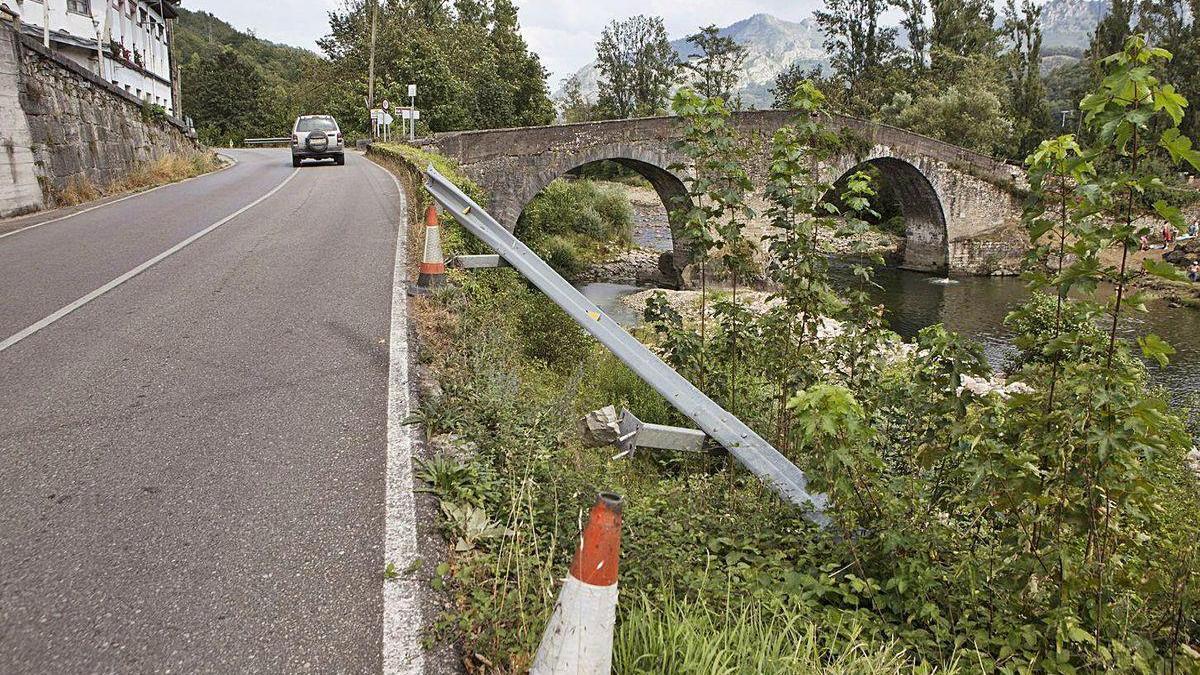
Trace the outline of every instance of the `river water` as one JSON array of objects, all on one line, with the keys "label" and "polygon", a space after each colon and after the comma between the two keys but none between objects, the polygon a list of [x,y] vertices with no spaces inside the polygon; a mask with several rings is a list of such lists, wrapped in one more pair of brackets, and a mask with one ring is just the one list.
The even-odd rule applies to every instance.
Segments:
[{"label": "river water", "polygon": [[[908,340],[926,326],[942,323],[946,328],[982,343],[993,367],[1003,369],[1012,351],[1011,334],[1004,325],[1004,317],[1026,297],[1027,291],[1020,279],[1001,277],[960,277],[948,284],[931,275],[885,267],[876,271],[876,281],[881,288],[876,291],[876,302],[885,305],[890,328]],[[1178,350],[1166,368],[1150,365],[1151,379],[1168,388],[1175,399],[1200,390],[1200,310],[1171,307],[1161,302],[1151,303],[1149,314],[1133,313],[1121,328],[1126,337],[1154,332]],[[619,322],[630,324],[638,321],[638,313],[620,302],[620,297],[644,289],[614,284],[590,284],[582,288],[584,294]]]}]

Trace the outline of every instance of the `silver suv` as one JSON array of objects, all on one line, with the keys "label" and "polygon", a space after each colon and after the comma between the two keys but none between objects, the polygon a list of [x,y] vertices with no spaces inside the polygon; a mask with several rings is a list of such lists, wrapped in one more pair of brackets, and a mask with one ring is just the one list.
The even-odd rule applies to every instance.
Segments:
[{"label": "silver suv", "polygon": [[292,161],[293,167],[299,167],[304,159],[334,159],[337,165],[345,165],[344,138],[336,121],[332,116],[322,115],[298,116],[293,129],[291,143]]}]

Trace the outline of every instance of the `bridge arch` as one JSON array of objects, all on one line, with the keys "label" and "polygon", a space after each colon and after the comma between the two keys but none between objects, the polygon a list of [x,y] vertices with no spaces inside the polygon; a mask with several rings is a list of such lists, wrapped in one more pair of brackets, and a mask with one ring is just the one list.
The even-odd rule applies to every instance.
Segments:
[{"label": "bridge arch", "polygon": [[868,167],[876,168],[881,178],[881,184],[876,187],[883,199],[891,201],[897,205],[905,221],[905,246],[902,267],[920,271],[944,273],[949,270],[949,229],[942,199],[936,186],[918,165],[879,148],[864,159],[846,161],[834,168],[837,184],[853,173]]},{"label": "bridge arch", "polygon": [[651,183],[668,213],[690,202],[687,190],[680,175],[670,168],[683,162],[673,152],[640,148],[623,145],[594,147],[588,151],[557,158],[522,183],[521,187],[512,197],[513,222],[529,203],[553,181],[573,171],[589,164],[604,161],[612,161],[636,172]]},{"label": "bridge arch", "polygon": [[[830,125],[865,141],[822,166],[822,177],[831,182],[864,162],[877,164],[908,221],[908,253],[902,264],[913,269],[991,274],[1013,268],[1028,244],[1019,226],[1021,210],[1018,192],[1027,183],[1021,168],[976,152],[900,129],[833,114]],[[525,205],[554,179],[582,165],[601,160],[622,161],[647,176],[669,208],[684,191],[680,173],[671,169],[681,158],[675,147],[682,133],[677,117],[655,117],[522,128],[441,133],[421,144],[455,160],[463,171],[489,194],[488,211],[503,225],[512,231]],[[767,110],[735,112],[732,124],[747,138],[767,139],[795,115],[792,111]],[[771,163],[768,145],[757,143],[748,166],[758,188],[751,204],[761,210],[764,195],[760,192]],[[675,275],[684,268],[687,247],[676,224],[673,229]]]},{"label": "bridge arch", "polygon": [[531,201],[555,180],[587,165],[604,161],[613,162],[633,171],[647,180],[655,190],[670,220],[671,238],[670,278],[677,276],[685,261],[687,245],[671,215],[676,209],[690,207],[691,199],[684,182],[683,173],[673,168],[684,165],[684,159],[676,153],[672,144],[666,143],[650,147],[616,144],[591,148],[585,151],[559,157],[546,164],[535,174],[523,181],[518,189],[513,191],[498,209],[508,216],[502,221],[510,230],[514,228],[520,216]]}]

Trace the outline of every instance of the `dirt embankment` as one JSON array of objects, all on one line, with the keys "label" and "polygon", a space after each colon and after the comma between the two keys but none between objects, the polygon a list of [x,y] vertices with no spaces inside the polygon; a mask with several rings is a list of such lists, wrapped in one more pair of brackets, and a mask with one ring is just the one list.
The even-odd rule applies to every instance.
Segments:
[{"label": "dirt embankment", "polygon": [[[1200,282],[1166,280],[1144,272],[1146,260],[1158,263],[1167,262],[1175,265],[1185,272],[1191,265],[1200,261],[1200,237],[1191,237],[1166,244],[1156,230],[1155,235],[1148,238],[1149,249],[1143,250],[1129,250],[1125,263],[1126,269],[1137,275],[1132,285],[1137,289],[1145,291],[1172,304],[1200,309]],[[1119,269],[1124,253],[1119,247],[1102,251],[1101,264]],[[1200,222],[1200,206],[1193,206],[1185,211],[1185,222],[1190,223]]]}]

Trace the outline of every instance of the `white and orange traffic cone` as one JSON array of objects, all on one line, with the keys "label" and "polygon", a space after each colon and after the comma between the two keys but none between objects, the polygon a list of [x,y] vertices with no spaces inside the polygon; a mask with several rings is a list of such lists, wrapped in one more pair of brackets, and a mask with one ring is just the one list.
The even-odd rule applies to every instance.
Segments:
[{"label": "white and orange traffic cone", "polygon": [[431,205],[427,208],[426,214],[424,250],[417,283],[409,287],[409,294],[414,295],[420,295],[427,294],[430,290],[444,286],[446,282],[446,271],[441,242],[441,231],[436,208]]},{"label": "white and orange traffic cone", "polygon": [[542,639],[531,669],[531,675],[610,675],[612,663],[612,647],[618,591],[617,583],[622,515],[622,497],[609,493],[600,493],[582,535],[581,543]]}]

